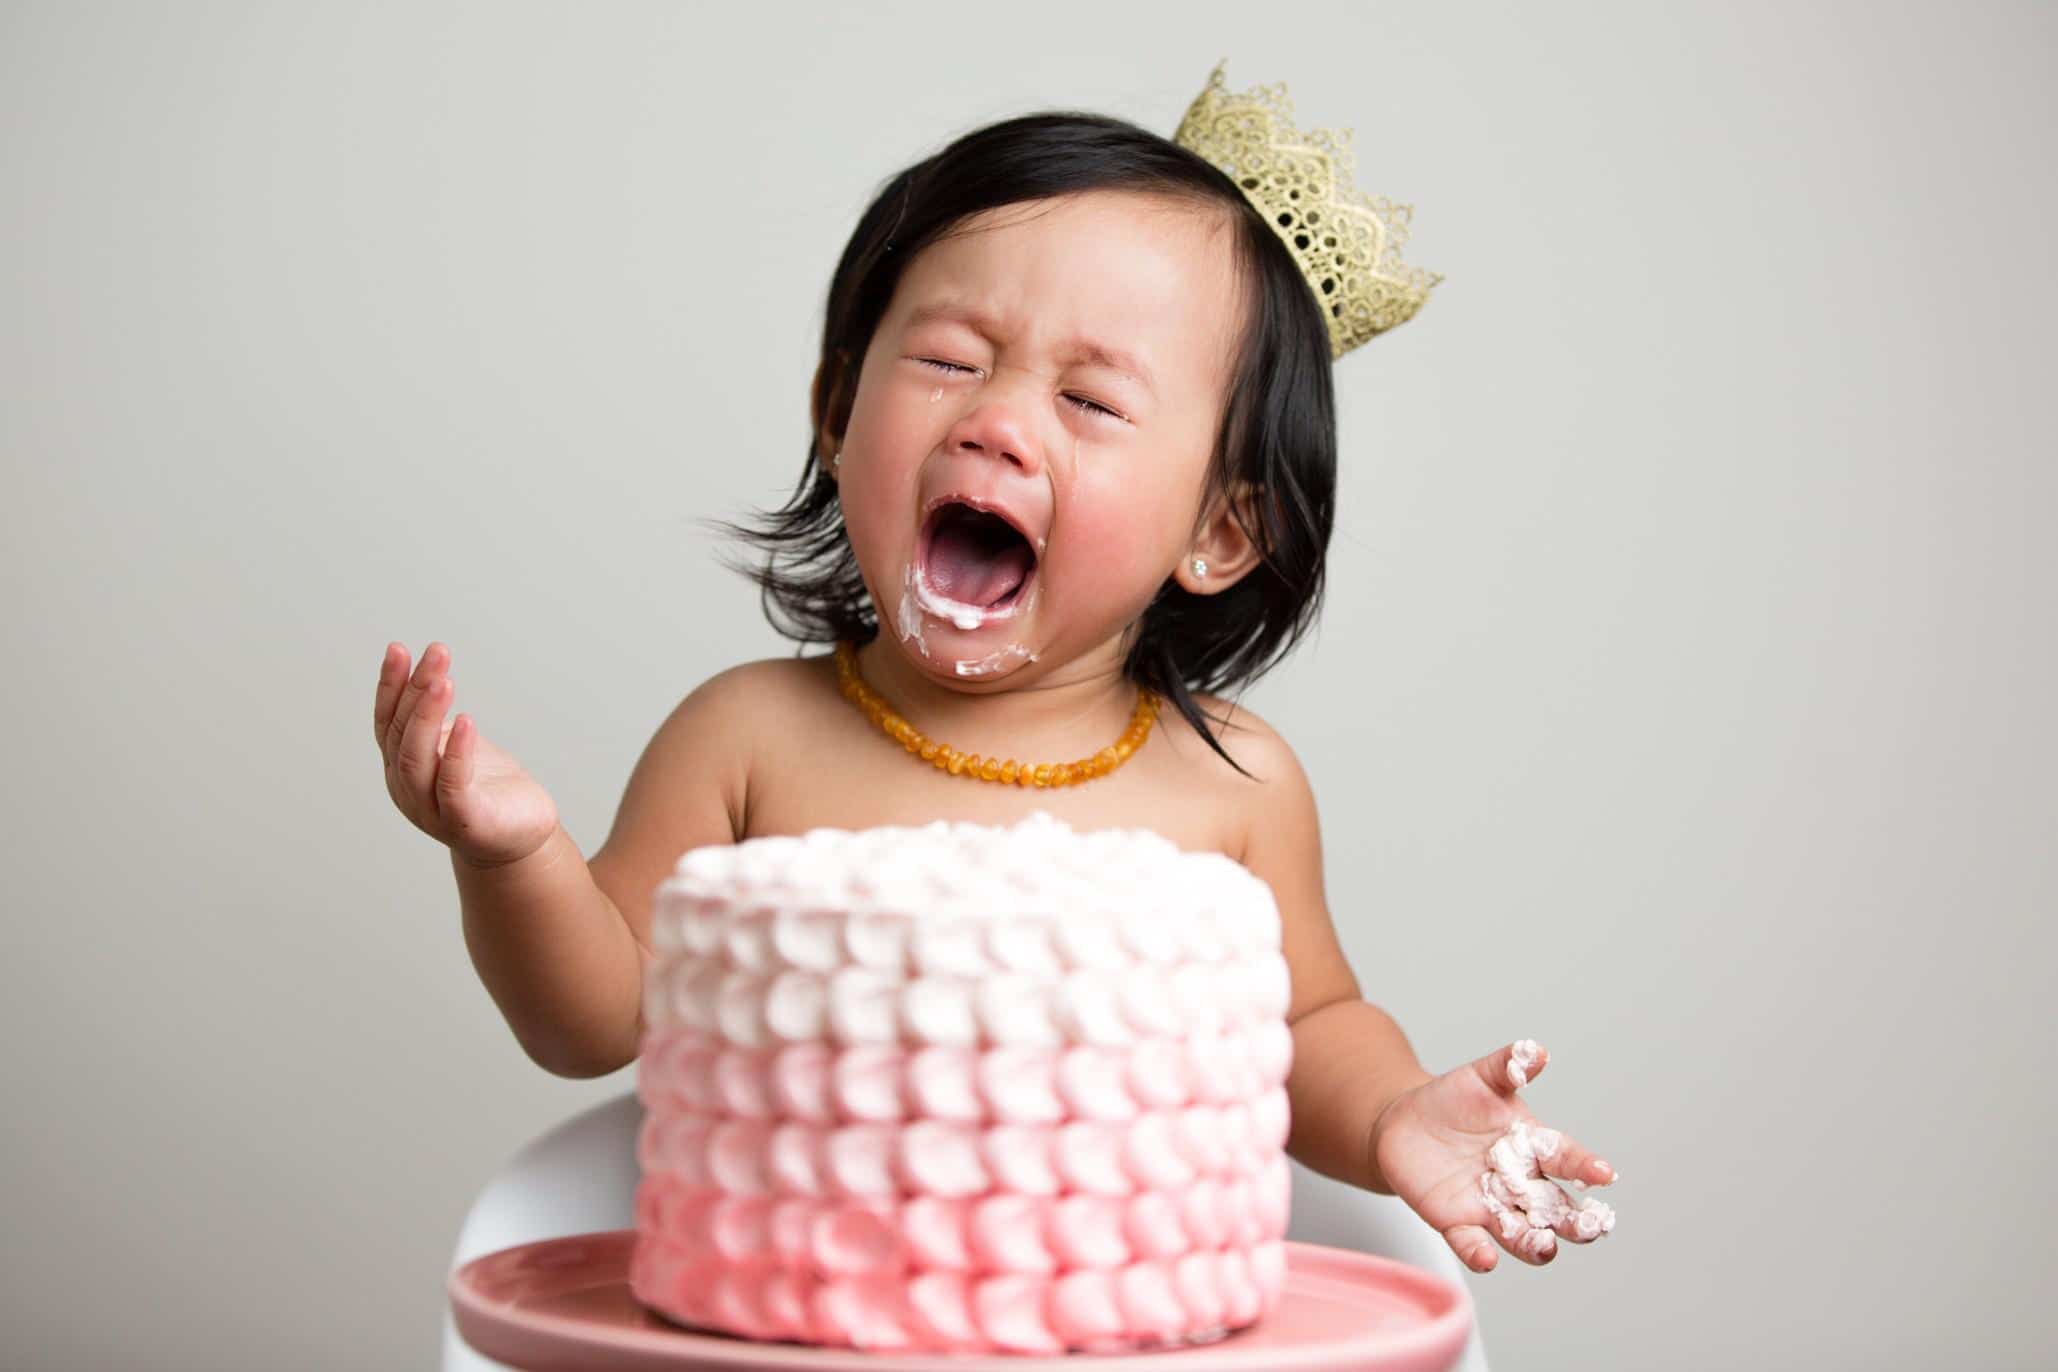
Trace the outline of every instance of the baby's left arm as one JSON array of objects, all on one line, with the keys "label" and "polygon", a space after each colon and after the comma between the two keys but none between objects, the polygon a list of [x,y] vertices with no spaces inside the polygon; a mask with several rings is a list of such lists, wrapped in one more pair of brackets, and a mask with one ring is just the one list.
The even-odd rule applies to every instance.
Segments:
[{"label": "baby's left arm", "polygon": [[1534,1041],[1521,1040],[1438,1077],[1423,1068],[1395,1020],[1364,1000],[1339,943],[1324,895],[1320,832],[1314,797],[1296,757],[1278,735],[1258,722],[1237,757],[1261,782],[1250,808],[1243,864],[1271,887],[1281,913],[1283,952],[1291,972],[1294,1061],[1288,1083],[1292,1120],[1289,1151],[1310,1168],[1377,1192],[1399,1195],[1442,1235],[1468,1267],[1485,1272],[1497,1263],[1494,1241],[1536,1266],[1555,1256],[1557,1238],[1586,1243],[1613,1228],[1613,1210],[1593,1197],[1568,1195],[1549,1178],[1569,1179],[1578,1188],[1614,1180],[1614,1171],[1560,1132],[1540,1127],[1516,1093],[1540,1072],[1548,1057]]}]

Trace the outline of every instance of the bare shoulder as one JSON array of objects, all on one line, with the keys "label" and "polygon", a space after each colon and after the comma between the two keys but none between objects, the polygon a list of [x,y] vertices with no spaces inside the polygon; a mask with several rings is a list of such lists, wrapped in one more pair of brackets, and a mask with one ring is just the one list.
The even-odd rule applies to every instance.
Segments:
[{"label": "bare shoulder", "polygon": [[658,727],[645,758],[660,763],[690,763],[696,772],[734,770],[740,784],[751,756],[766,729],[791,709],[803,705],[820,690],[825,673],[817,659],[769,658],[739,664],[712,675],[685,696]]},{"label": "bare shoulder", "polygon": [[1293,784],[1304,780],[1299,759],[1285,738],[1269,722],[1245,705],[1209,694],[1196,694],[1194,698],[1227,760],[1210,745],[1194,726],[1168,704],[1160,711],[1160,724],[1176,741],[1177,751],[1195,767],[1200,779],[1247,793],[1263,793],[1280,783]]},{"label": "bare shoulder", "polygon": [[1234,817],[1239,836],[1233,855],[1244,861],[1266,830],[1282,822],[1300,823],[1310,819],[1313,802],[1305,772],[1293,748],[1275,727],[1247,706],[1214,695],[1196,694],[1194,698],[1223,752],[1219,754],[1191,723],[1168,705],[1161,711],[1159,727],[1166,730],[1181,764],[1185,782],[1204,791],[1220,812]]},{"label": "bare shoulder", "polygon": [[1248,776],[1241,775],[1215,757],[1226,773],[1248,786],[1263,787],[1276,780],[1300,778],[1301,770],[1299,759],[1285,738],[1266,720],[1244,705],[1212,695],[1201,694],[1195,697],[1203,712],[1217,723],[1217,736],[1224,748]]},{"label": "bare shoulder", "polygon": [[754,660],[727,669],[707,679],[681,702],[676,713],[715,714],[731,717],[729,723],[747,723],[766,718],[767,707],[800,704],[818,696],[824,684],[834,682],[826,654],[812,657],[783,657]]},{"label": "bare shoulder", "polygon": [[712,675],[688,693],[659,724],[632,770],[607,841],[589,860],[589,870],[641,939],[647,940],[651,894],[682,852],[694,847],[735,842],[745,830],[751,772],[772,722],[791,715],[827,679],[819,660],[784,658],[747,662]]}]

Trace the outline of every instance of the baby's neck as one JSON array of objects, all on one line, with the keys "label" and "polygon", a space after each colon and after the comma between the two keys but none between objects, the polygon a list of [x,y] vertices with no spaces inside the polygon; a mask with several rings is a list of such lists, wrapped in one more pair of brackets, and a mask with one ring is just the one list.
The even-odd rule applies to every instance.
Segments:
[{"label": "baby's neck", "polygon": [[1138,692],[1122,675],[1122,644],[1117,640],[1048,669],[1043,659],[1009,675],[1036,674],[1033,683],[1013,687],[1004,681],[980,686],[942,683],[924,674],[882,635],[859,650],[859,668],[866,681],[915,727],[934,740],[965,751],[1031,763],[1068,761],[1097,752],[1127,728]]}]

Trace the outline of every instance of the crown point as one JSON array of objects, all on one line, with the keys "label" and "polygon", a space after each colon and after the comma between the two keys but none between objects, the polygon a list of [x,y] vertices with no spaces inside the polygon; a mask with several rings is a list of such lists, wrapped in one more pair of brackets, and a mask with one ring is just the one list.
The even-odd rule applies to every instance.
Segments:
[{"label": "crown point", "polygon": [[1354,130],[1298,130],[1283,82],[1233,95],[1226,90],[1226,57],[1217,63],[1206,86],[1187,109],[1173,140],[1227,173],[1273,228],[1296,261],[1328,317],[1332,359],[1413,317],[1443,276],[1401,263],[1398,250],[1407,238],[1412,207],[1369,196],[1354,185]]}]

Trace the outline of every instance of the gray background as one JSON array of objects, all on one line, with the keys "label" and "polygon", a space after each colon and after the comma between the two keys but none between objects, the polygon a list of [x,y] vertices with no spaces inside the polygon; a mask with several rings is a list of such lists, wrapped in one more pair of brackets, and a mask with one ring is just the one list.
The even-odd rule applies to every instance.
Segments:
[{"label": "gray background", "polygon": [[368,723],[381,646],[451,642],[459,703],[551,787],[575,840],[597,848],[640,748],[681,695],[725,665],[785,651],[694,521],[775,500],[799,468],[823,287],[856,214],[881,178],[975,124],[1049,105],[1104,109],[1168,133],[1221,55],[1233,86],[1287,80],[1305,124],[1356,127],[1363,185],[1417,206],[1410,260],[1448,276],[1420,318],[1341,363],[1342,513],[1323,633],[1249,697],[1300,749],[1324,807],[1333,906],[1362,981],[1440,1069],[1527,1034],[1554,1051],[1532,1106],[1619,1164],[1617,1234],[1538,1271],[1510,1262],[1472,1285],[1500,1367],[2027,1364],[2049,1355],[2053,1033],[2041,1000],[2054,957],[2052,419],[2053,10],[2046,5],[1284,6],[74,5],[7,6],[0,24],[0,542],[6,566],[5,1026],[0,1362],[10,1367],[420,1368],[434,1359],[449,1247],[476,1187],[529,1136],[632,1082],[554,1080],[522,1057],[467,963],[446,856],[389,805]]}]

